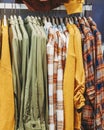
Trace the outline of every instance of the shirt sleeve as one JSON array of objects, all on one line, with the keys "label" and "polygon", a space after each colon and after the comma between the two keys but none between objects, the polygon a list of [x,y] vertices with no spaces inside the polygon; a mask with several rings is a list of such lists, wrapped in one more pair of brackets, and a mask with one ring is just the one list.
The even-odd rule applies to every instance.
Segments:
[{"label": "shirt sleeve", "polygon": [[75,81],[74,96],[74,105],[77,110],[82,108],[85,104],[84,92],[85,90],[85,76],[83,63],[82,54],[81,39],[81,35],[79,31],[75,25],[74,27],[75,33],[74,38],[75,52],[75,57],[76,57],[75,61],[76,59],[75,64]]}]

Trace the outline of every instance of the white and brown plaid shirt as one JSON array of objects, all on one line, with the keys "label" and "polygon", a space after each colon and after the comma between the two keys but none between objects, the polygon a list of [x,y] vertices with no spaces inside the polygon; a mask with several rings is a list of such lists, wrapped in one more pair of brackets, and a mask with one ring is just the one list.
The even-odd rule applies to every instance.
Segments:
[{"label": "white and brown plaid shirt", "polygon": [[48,31],[49,32],[48,35],[47,52],[48,68],[48,81],[49,99],[49,130],[64,130],[64,116],[63,99],[63,83],[64,69],[66,57],[66,41],[64,33],[60,32],[58,29],[50,27]]}]

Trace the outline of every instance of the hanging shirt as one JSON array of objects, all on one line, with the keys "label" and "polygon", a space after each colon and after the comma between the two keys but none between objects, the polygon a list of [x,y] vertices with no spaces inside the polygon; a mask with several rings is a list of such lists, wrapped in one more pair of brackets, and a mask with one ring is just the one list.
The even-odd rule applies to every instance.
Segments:
[{"label": "hanging shirt", "polygon": [[[22,52],[22,36],[18,21],[16,16],[14,17],[13,18],[13,19],[15,26],[14,26],[17,33],[18,43],[18,51],[20,52],[17,52],[18,57],[19,61],[17,65],[18,67],[19,72],[20,86],[19,91],[20,89],[20,95],[17,96],[19,97],[17,97],[18,103],[18,128],[19,126],[20,112],[21,104],[21,100],[22,86],[22,66],[21,68],[22,64],[22,56],[21,58]],[[19,93],[18,94],[18,89],[17,91],[18,95]],[[15,51],[14,53],[16,53]],[[18,55],[18,53],[19,53],[19,54]]]},{"label": "hanging shirt", "polygon": [[[14,23],[15,23],[15,29],[17,33],[17,38],[18,38],[19,56],[18,57],[19,57],[19,65],[18,66],[19,67],[20,84],[21,84],[21,88],[20,88],[22,92],[22,67],[21,66],[22,66],[22,58],[21,58],[21,55],[22,55],[22,34],[19,26],[18,20],[16,16],[14,16],[13,20],[14,20]],[[20,111],[20,108],[19,108]],[[20,57],[19,56],[20,56]],[[20,107],[20,106],[19,107]]]},{"label": "hanging shirt", "polygon": [[101,95],[104,95],[104,88],[103,90],[104,86],[104,64],[103,60],[102,47],[101,34],[98,29],[96,23],[91,19],[93,18],[88,18],[88,21],[91,27],[95,40],[95,68],[94,66],[95,72],[95,86],[96,92],[95,103],[94,107],[95,107],[94,115],[95,113],[95,126],[94,126],[95,128],[93,129],[101,129],[103,130],[104,128],[104,106],[103,108],[104,102],[104,96]]},{"label": "hanging shirt", "polygon": [[94,37],[91,30],[89,25],[85,22],[84,21],[83,19],[79,19],[79,23],[83,33],[84,33],[84,37],[82,37],[83,41],[82,43],[83,59],[85,74],[85,85],[86,89],[85,96],[85,106],[83,107],[82,116],[82,126],[85,130],[86,129],[94,130],[94,106],[96,93],[95,88],[95,71],[94,67],[95,63],[95,44]]},{"label": "hanging shirt", "polygon": [[49,40],[48,38],[47,50],[47,54],[48,60],[47,58],[48,66],[48,80],[49,86],[48,84],[49,90],[49,130],[63,130],[64,128],[64,117],[63,100],[63,78],[65,65],[66,57],[66,38],[60,27],[62,26],[58,25],[60,26],[55,25],[53,26],[48,22],[45,26],[46,31],[47,29]]},{"label": "hanging shirt", "polygon": [[1,20],[0,22],[0,56],[1,58],[2,46],[2,31]]},{"label": "hanging shirt", "polygon": [[[47,92],[46,94],[47,88],[47,83],[45,78],[47,78],[46,73],[47,75],[47,67],[46,70],[44,70],[42,69],[46,67],[46,47],[46,42],[43,43],[42,40],[44,41],[40,35],[40,31],[39,33],[37,29],[36,31],[35,28],[37,26],[32,25],[34,24],[31,19],[31,17],[27,17],[25,21],[26,30],[27,30],[29,36],[30,42],[30,55],[28,63],[27,74],[26,84],[25,88],[24,105],[24,125],[25,129],[47,129],[46,122],[46,112],[48,113],[47,109],[48,108],[47,101]],[[47,105],[47,108],[46,107]]]},{"label": "hanging shirt", "polygon": [[79,30],[75,27],[77,26],[68,24],[67,26],[70,34],[70,40],[69,40],[67,56],[65,69],[64,78],[64,88],[63,86],[64,92],[64,102],[65,120],[65,130],[72,130],[77,129],[75,130],[80,130],[81,126],[81,113],[78,113],[78,110],[82,108],[84,105],[85,100],[83,94],[84,94],[85,86],[84,88],[85,79],[83,63],[82,57],[81,42],[81,36]]},{"label": "hanging shirt", "polygon": [[[38,101],[37,96],[37,70],[36,72],[37,67],[36,60],[37,62],[36,58],[37,60],[36,55],[37,57],[36,52],[36,39],[37,37],[36,32],[33,27],[29,17],[27,17],[25,21],[25,26],[28,33],[29,38],[30,42],[30,54],[28,62],[27,74],[26,81],[25,89],[24,104],[24,128],[27,129],[33,129],[34,126],[35,126],[35,127],[40,129],[41,128],[40,124],[40,120],[38,120],[39,112],[39,106],[37,104]],[[35,111],[36,113],[33,112]],[[35,108],[34,106],[35,104]],[[34,125],[32,125],[33,123]]]},{"label": "hanging shirt", "polygon": [[58,128],[57,127],[57,80],[58,66],[58,41],[59,43],[58,38],[56,33],[57,27],[56,25],[53,26],[54,36],[54,52],[53,56],[54,54],[53,67],[53,99],[54,105],[53,103],[54,107],[54,120],[55,128],[54,129]]},{"label": "hanging shirt", "polygon": [[0,90],[0,116],[1,114],[0,119],[0,130],[14,130],[15,121],[14,116],[14,98],[13,87],[12,72],[11,68],[10,51],[8,37],[8,28],[7,24],[5,27],[2,23],[2,50],[0,62],[0,87],[1,85]]},{"label": "hanging shirt", "polygon": [[58,60],[57,77],[57,85],[56,89],[57,87],[56,92],[57,96],[56,100],[57,98],[56,102],[57,100],[56,104],[57,108],[56,106],[57,117],[56,115],[57,119],[56,117],[57,121],[56,130],[64,130],[64,110],[63,106],[64,106],[63,89],[63,85],[64,73],[64,69],[63,71],[64,66],[63,66],[66,59],[65,57],[67,56],[63,54],[66,53],[64,49],[62,48],[66,46],[66,38],[64,34],[62,32],[58,31],[56,32],[58,39],[58,47],[57,54],[58,58],[57,56]]},{"label": "hanging shirt", "polygon": [[[32,21],[34,29],[36,30],[39,36],[37,42],[37,68],[38,72],[37,70],[38,87],[38,92],[39,90],[40,95],[38,95],[39,100],[39,104],[40,118],[41,122],[43,123],[42,126],[44,128],[46,127],[47,130],[48,126],[48,101],[47,97],[48,99],[47,88],[47,66],[46,62],[47,64],[46,57],[46,48],[47,36],[46,36],[44,28],[40,25],[38,20],[34,18],[33,17]],[[38,58],[39,56],[40,54],[40,58]],[[44,108],[46,109],[43,109]]]},{"label": "hanging shirt", "polygon": [[21,66],[20,68],[20,59],[21,55],[20,57],[21,51],[20,53],[20,48],[18,40],[17,33],[15,27],[15,21],[12,19],[10,19],[9,24],[10,25],[9,28],[9,34],[10,44],[12,56],[12,64],[13,80],[14,91],[15,97],[15,129],[17,129],[19,124],[19,116],[20,112],[21,96],[21,82],[20,75],[18,74],[22,73],[20,71]]},{"label": "hanging shirt", "polygon": [[69,0],[69,2],[64,4],[66,8],[68,14],[80,13],[84,10],[83,9],[84,0]]},{"label": "hanging shirt", "polygon": [[22,52],[21,57],[22,55],[22,68],[21,66],[22,70],[22,73],[21,71],[22,75],[22,88],[21,92],[22,90],[21,95],[21,101],[20,114],[19,125],[19,129],[23,129],[23,123],[24,119],[23,121],[24,111],[24,102],[25,88],[27,73],[28,64],[29,56],[29,38],[25,28],[24,23],[21,17],[18,18],[18,23],[20,27],[22,36],[22,47],[21,45]]},{"label": "hanging shirt", "polygon": [[[47,50],[47,55],[48,71],[48,86],[49,102],[49,130],[55,130],[56,126],[55,127],[56,123],[55,121],[57,120],[55,119],[56,117],[55,118],[56,113],[55,115],[56,111],[55,113],[56,105],[56,86],[54,89],[54,85],[56,85],[56,81],[57,76],[55,76],[56,78],[54,78],[54,73],[55,74],[57,74],[57,72],[56,73],[53,71],[56,71],[54,68],[54,46],[55,42],[56,38],[55,40],[54,29],[53,31],[52,27],[47,28],[49,29],[48,37]],[[57,48],[55,49],[56,51],[57,54]],[[57,64],[57,61],[56,62]]]}]

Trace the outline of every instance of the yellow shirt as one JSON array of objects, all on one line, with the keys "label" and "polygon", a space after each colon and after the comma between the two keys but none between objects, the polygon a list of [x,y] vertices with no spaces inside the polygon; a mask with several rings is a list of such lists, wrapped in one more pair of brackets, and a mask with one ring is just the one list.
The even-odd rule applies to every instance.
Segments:
[{"label": "yellow shirt", "polygon": [[12,73],[11,67],[10,54],[8,38],[8,27],[3,25],[2,26],[2,47],[0,63],[0,116],[1,114],[0,119],[0,130],[14,130],[14,97],[13,90]]},{"label": "yellow shirt", "polygon": [[85,88],[84,84],[85,82],[85,77],[83,63],[82,55],[81,44],[81,36],[79,31],[75,25],[72,25],[68,24],[67,26],[70,34],[70,38],[68,46],[68,51],[67,55],[65,71],[64,78],[64,88],[63,86],[64,94],[64,101],[65,119],[65,130],[80,130],[81,124],[81,113],[79,113],[78,114],[77,109],[81,109],[84,105],[85,100],[83,96],[83,95]]},{"label": "yellow shirt", "polygon": [[64,4],[66,8],[68,14],[81,13],[83,10],[83,6],[84,0],[69,0],[69,2]]}]

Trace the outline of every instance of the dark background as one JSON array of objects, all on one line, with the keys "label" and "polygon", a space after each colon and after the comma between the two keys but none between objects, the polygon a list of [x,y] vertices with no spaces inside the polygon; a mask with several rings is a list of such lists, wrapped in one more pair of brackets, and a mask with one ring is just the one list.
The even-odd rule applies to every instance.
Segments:
[{"label": "dark background", "polygon": [[104,44],[104,0],[94,0],[93,8],[92,15],[93,19],[96,21],[98,27],[102,34],[102,39]]}]

